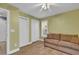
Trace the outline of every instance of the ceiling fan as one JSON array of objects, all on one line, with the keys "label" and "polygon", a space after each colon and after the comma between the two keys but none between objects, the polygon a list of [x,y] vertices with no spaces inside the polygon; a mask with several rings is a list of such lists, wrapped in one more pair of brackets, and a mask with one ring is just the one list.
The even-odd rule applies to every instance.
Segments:
[{"label": "ceiling fan", "polygon": [[34,6],[35,7],[41,7],[40,11],[46,11],[50,9],[52,5],[53,6],[56,6],[58,4],[54,3],[40,3]]}]

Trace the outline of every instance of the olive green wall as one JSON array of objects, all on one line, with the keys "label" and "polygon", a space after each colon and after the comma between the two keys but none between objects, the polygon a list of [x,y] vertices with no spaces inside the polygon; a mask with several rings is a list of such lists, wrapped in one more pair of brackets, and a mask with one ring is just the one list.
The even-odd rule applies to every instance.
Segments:
[{"label": "olive green wall", "polygon": [[29,41],[31,41],[31,19],[34,19],[32,18],[37,19],[39,19],[32,16],[26,14],[20,11],[19,10],[18,8],[14,7],[9,4],[5,3],[0,3],[0,8],[8,9],[10,12],[10,29],[14,29],[16,31],[14,32],[10,32],[10,51],[14,50],[15,49],[19,48],[19,30],[18,17],[21,16],[28,17],[29,19],[29,37],[30,35],[29,39],[30,37]]},{"label": "olive green wall", "polygon": [[78,34],[79,36],[79,10],[73,10],[75,11],[66,12],[62,14],[57,15],[49,17],[48,20],[48,32],[51,33],[58,33],[71,34]]}]

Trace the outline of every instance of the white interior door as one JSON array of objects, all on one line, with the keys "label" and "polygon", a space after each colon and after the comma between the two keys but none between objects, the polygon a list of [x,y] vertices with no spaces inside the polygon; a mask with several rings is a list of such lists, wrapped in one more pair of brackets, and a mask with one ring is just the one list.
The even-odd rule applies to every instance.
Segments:
[{"label": "white interior door", "polygon": [[5,41],[7,41],[7,20],[6,20],[2,18],[0,18],[0,42]]},{"label": "white interior door", "polygon": [[19,42],[20,46],[20,47],[25,46],[29,43],[29,20],[25,18],[21,17],[19,19],[19,32],[20,36],[19,34],[20,44]]},{"label": "white interior door", "polygon": [[38,40],[39,40],[39,20],[32,19],[31,24],[31,41],[34,42]]}]

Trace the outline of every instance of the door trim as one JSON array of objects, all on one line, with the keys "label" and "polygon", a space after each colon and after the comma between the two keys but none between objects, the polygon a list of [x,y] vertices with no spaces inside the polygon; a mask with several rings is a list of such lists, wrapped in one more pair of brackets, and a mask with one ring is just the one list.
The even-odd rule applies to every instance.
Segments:
[{"label": "door trim", "polygon": [[8,9],[0,8],[0,10],[2,10],[6,11],[7,15],[7,38],[6,42],[7,40],[6,47],[6,54],[9,54],[10,50],[10,41],[9,43],[10,39],[10,11]]}]

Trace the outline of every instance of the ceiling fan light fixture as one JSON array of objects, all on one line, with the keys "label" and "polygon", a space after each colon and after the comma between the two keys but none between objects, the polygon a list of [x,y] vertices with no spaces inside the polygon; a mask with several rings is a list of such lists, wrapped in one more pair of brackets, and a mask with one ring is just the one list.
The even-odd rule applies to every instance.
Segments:
[{"label": "ceiling fan light fixture", "polygon": [[49,9],[51,5],[56,5],[56,3],[43,3],[42,2],[41,7],[43,10],[48,10]]},{"label": "ceiling fan light fixture", "polygon": [[46,10],[47,8],[47,4],[45,3],[43,4],[42,4],[41,8],[42,6],[42,9]]}]

